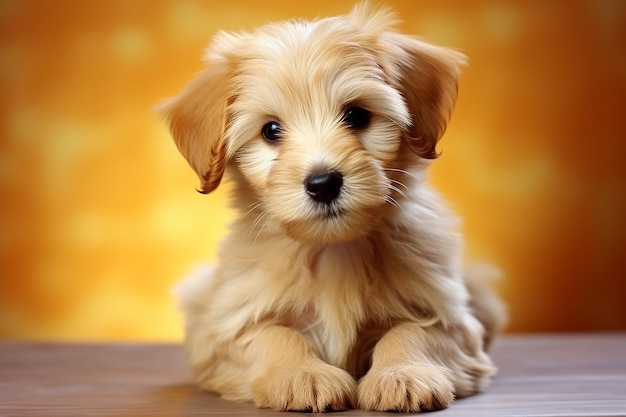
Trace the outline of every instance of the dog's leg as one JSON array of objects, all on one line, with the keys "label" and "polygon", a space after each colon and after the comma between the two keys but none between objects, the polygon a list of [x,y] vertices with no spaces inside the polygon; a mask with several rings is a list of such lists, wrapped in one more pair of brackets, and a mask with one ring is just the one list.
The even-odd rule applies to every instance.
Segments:
[{"label": "dog's leg", "polygon": [[246,348],[246,354],[252,355],[254,372],[251,388],[256,406],[263,408],[271,408],[281,410],[322,412],[333,410],[343,410],[354,406],[356,395],[356,383],[353,377],[345,371],[328,364],[321,360],[308,340],[295,330],[280,326],[268,326],[256,333]]},{"label": "dog's leg", "polygon": [[481,390],[495,370],[487,356],[482,351],[482,342],[480,332],[457,329],[451,332],[434,327],[423,327],[415,323],[403,323],[394,327],[383,336],[374,349],[371,368],[358,384],[358,406],[365,409],[384,411],[416,412],[446,408],[456,396],[466,396]]},{"label": "dog's leg", "polygon": [[499,271],[493,267],[483,264],[474,263],[466,267],[464,275],[466,283],[470,296],[470,307],[474,315],[481,323],[485,330],[484,337],[484,344],[485,350],[488,350],[495,336],[504,326],[506,322],[506,310],[504,305],[489,284],[492,281],[500,277]]}]

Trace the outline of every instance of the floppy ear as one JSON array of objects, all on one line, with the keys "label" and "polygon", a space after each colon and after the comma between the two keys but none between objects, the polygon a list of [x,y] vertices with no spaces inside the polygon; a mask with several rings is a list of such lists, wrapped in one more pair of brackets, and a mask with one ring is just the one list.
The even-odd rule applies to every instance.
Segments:
[{"label": "floppy ear", "polygon": [[434,159],[439,157],[435,147],[445,130],[456,102],[460,69],[466,62],[466,57],[458,52],[426,43],[416,38],[393,32],[385,32],[380,37],[383,59],[383,68],[387,73],[393,86],[401,92],[409,108],[413,121],[406,138],[412,151],[423,158]]},{"label": "floppy ear", "polygon": [[230,99],[230,82],[233,72],[232,63],[228,56],[233,36],[222,34],[207,51],[205,58],[206,68],[177,96],[164,102],[157,110],[164,115],[170,126],[171,134],[179,150],[200,178],[201,186],[198,191],[205,194],[211,192],[219,185],[226,166],[226,146],[224,134],[227,121],[227,107]]}]

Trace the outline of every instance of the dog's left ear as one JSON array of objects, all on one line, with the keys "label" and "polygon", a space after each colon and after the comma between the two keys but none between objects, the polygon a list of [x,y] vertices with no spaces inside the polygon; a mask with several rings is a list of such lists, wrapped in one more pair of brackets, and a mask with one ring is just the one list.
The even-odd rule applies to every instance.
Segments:
[{"label": "dog's left ear", "polygon": [[407,141],[413,152],[423,158],[434,159],[438,157],[436,146],[446,128],[456,101],[458,90],[458,81],[461,67],[466,64],[466,57],[461,53],[445,48],[432,45],[415,38],[395,32],[389,31],[380,34],[380,40],[382,65],[393,86],[401,92],[409,108],[412,120],[412,124],[407,133]]}]

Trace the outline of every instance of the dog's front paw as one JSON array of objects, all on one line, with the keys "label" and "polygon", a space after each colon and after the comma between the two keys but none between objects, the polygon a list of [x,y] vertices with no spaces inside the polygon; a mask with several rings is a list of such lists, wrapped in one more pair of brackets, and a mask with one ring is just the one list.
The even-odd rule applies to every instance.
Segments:
[{"label": "dog's front paw", "polygon": [[271,370],[261,377],[252,382],[252,388],[257,408],[271,408],[283,411],[300,411],[313,412],[338,411],[353,407],[355,403],[356,391],[356,382],[348,373],[343,370],[327,364],[320,360],[304,364],[296,368],[288,367],[283,367]]},{"label": "dog's front paw", "polygon": [[360,408],[371,410],[385,411],[414,412],[436,410],[446,408],[454,399],[454,386],[449,376],[449,372],[444,368],[436,366],[406,365],[401,365],[377,369],[372,368],[360,382],[358,386],[358,404]]}]

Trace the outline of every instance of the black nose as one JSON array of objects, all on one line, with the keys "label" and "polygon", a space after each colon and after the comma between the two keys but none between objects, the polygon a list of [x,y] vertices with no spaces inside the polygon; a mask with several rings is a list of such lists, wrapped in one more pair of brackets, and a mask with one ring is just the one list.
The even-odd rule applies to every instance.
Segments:
[{"label": "black nose", "polygon": [[343,182],[343,177],[340,172],[332,171],[327,171],[327,172],[316,174],[312,174],[306,177],[304,183],[307,194],[314,200],[322,203],[329,204],[339,196]]}]

